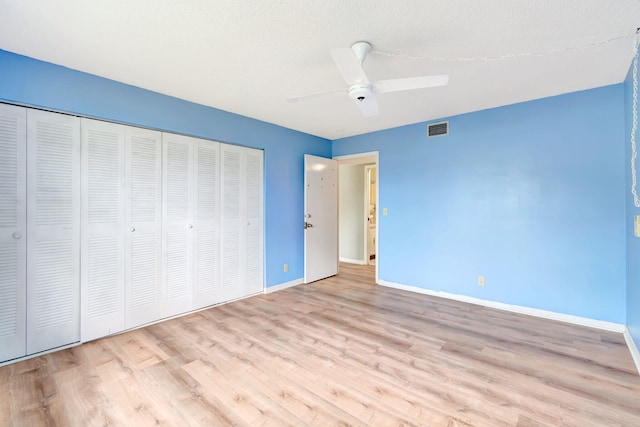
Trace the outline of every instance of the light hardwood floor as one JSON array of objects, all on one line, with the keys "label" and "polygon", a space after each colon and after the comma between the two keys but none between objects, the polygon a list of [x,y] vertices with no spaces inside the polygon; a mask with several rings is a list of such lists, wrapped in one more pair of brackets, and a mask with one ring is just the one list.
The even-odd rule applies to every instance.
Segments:
[{"label": "light hardwood floor", "polygon": [[373,267],[342,265],[340,275],[326,280],[244,300],[0,368],[0,413],[2,426],[144,426],[148,425],[241,426],[528,426],[640,426],[640,380],[621,335],[381,287],[373,285]]}]

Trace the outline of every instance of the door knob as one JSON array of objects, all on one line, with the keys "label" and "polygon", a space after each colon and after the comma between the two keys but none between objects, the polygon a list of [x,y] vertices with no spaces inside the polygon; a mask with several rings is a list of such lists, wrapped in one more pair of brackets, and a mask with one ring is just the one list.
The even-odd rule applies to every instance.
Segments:
[{"label": "door knob", "polygon": [[131,226],[129,228],[130,233],[131,232],[135,232],[135,227]]},{"label": "door knob", "polygon": [[21,239],[22,235],[20,232],[14,232],[13,234],[12,232],[12,237],[15,239]]},{"label": "door knob", "polygon": [[188,224],[187,227],[188,229],[192,229],[193,228],[193,224]]},{"label": "door knob", "polygon": [[312,228],[314,226],[310,223],[306,222],[304,224],[304,229]]}]

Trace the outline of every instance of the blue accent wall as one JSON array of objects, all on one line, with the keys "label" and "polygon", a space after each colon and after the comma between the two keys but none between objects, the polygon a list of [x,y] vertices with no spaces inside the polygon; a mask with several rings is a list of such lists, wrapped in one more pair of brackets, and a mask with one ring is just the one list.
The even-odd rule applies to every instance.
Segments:
[{"label": "blue accent wall", "polygon": [[[626,157],[625,168],[627,172],[625,192],[626,204],[626,248],[627,252],[626,265],[627,281],[626,306],[627,314],[626,323],[630,333],[637,347],[640,348],[640,238],[634,236],[634,217],[640,214],[640,208],[635,207],[633,198],[631,191],[632,180],[630,167],[631,159],[631,142],[630,135],[632,127],[632,117],[633,85],[632,70],[631,68],[624,83],[625,95],[625,131],[626,149]],[[640,143],[640,138],[636,138],[637,142]],[[640,159],[636,159],[637,166]]]},{"label": "blue accent wall", "polygon": [[[301,278],[304,274],[303,255],[303,154],[312,154],[325,157],[331,156],[331,141],[249,118],[175,98],[0,50],[0,100],[20,104],[183,134],[256,148],[263,149],[265,156],[265,255],[267,287]],[[283,273],[283,263],[289,263],[289,272]]]},{"label": "blue accent wall", "polygon": [[[624,84],[620,84],[447,118],[451,135],[426,139],[426,122],[333,141],[333,156],[379,151],[379,213],[386,207],[389,215],[379,217],[379,279],[391,282],[617,323],[625,323],[625,130]],[[476,283],[479,275],[487,277],[483,288]],[[633,321],[639,326],[637,309]]]}]

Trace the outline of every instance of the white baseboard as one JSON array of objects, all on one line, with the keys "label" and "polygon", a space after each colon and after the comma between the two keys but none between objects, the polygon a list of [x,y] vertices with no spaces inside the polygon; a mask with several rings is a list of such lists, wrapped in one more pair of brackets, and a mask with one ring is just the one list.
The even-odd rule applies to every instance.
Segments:
[{"label": "white baseboard", "polygon": [[299,285],[304,283],[304,279],[302,278],[301,278],[291,281],[280,284],[268,287],[264,289],[264,294],[267,294],[275,292],[280,291],[287,288]]},{"label": "white baseboard", "polygon": [[624,335],[625,340],[628,347],[637,370],[640,375],[640,352],[629,332],[628,328],[625,328]]},{"label": "white baseboard", "polygon": [[454,300],[497,309],[512,312],[574,324],[613,332],[624,333],[626,326],[621,324],[593,319],[522,306],[508,304],[457,294],[430,290],[417,287],[379,280],[378,284],[388,287]]},{"label": "white baseboard", "polygon": [[0,368],[7,365],[17,363],[26,360],[42,356],[51,353],[63,350],[81,345],[80,341],[74,343],[65,345],[33,354],[24,356],[6,361],[0,362]]},{"label": "white baseboard", "polygon": [[339,257],[339,261],[342,262],[354,264],[363,265],[367,265],[366,261],[353,259],[347,258]]}]

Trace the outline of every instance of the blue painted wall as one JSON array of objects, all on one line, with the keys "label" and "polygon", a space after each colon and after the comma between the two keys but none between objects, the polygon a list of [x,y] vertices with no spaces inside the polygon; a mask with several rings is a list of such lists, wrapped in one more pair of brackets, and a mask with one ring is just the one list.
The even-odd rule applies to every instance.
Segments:
[{"label": "blue painted wall", "polygon": [[[303,215],[303,155],[307,153],[327,157],[331,155],[330,141],[267,123],[167,96],[0,50],[0,100],[10,102],[184,134],[261,149],[265,151],[265,241],[266,285],[271,286],[303,277],[303,230],[301,226]],[[283,273],[283,263],[289,263],[289,273]]]},{"label": "blue painted wall", "polygon": [[[640,348],[640,238],[634,236],[634,219],[635,215],[640,215],[640,208],[635,207],[633,197],[631,193],[631,171],[629,166],[631,161],[631,141],[630,136],[632,125],[632,104],[633,88],[632,69],[630,69],[624,84],[625,92],[625,121],[626,157],[625,168],[627,173],[625,190],[626,206],[626,238],[627,260],[626,264],[627,280],[626,308],[627,312],[626,322],[630,333],[637,347]],[[638,165],[640,159],[636,159],[636,165]],[[640,138],[636,138],[637,142],[640,143]]]},{"label": "blue painted wall", "polygon": [[[628,323],[636,342],[640,342],[640,271],[632,261],[640,258],[640,239],[631,239],[634,209],[625,186],[625,117],[630,115],[628,83],[473,113],[450,118],[450,137],[426,139],[424,123],[334,141],[333,155],[380,151],[380,206],[389,208],[389,216],[380,216],[380,279],[393,282],[620,323]],[[330,157],[333,149],[329,141],[273,125],[28,58],[0,50],[0,100],[265,149],[266,284],[270,286],[303,277],[303,231],[299,226],[303,213],[303,153]],[[486,275],[486,287],[477,286],[477,275]],[[282,272],[282,264],[289,263],[289,273]]]},{"label": "blue painted wall", "polygon": [[[427,140],[425,123],[412,125],[333,141],[333,156],[379,150],[379,212],[388,207],[388,216],[380,216],[379,243],[379,278],[386,281],[618,323],[625,323],[625,195],[624,84],[611,86],[462,115],[449,118],[451,135]],[[486,287],[477,286],[478,274],[486,277]]]}]

